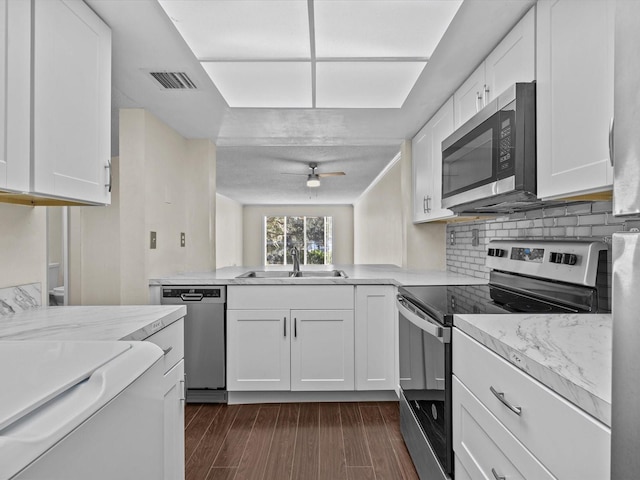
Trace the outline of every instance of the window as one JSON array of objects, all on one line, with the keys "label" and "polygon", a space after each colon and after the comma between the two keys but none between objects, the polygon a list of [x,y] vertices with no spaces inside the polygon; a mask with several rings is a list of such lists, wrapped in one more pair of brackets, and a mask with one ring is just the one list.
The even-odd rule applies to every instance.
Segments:
[{"label": "window", "polygon": [[294,263],[289,251],[296,246],[300,252],[300,264],[332,264],[332,217],[280,216],[266,216],[264,225],[265,231],[265,265],[286,265]]}]

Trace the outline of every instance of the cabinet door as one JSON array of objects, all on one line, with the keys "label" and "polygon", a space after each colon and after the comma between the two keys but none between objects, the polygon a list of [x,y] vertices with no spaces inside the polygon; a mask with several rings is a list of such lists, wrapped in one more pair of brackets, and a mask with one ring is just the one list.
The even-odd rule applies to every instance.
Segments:
[{"label": "cabinet door", "polygon": [[[6,187],[7,181],[6,135],[6,121],[7,73],[6,69],[7,59],[7,40],[6,35],[0,35],[0,187]],[[7,6],[7,0],[0,0],[0,31],[7,32],[8,27]]]},{"label": "cabinet door", "polygon": [[356,286],[355,333],[355,384],[356,390],[393,390],[397,382],[395,375],[395,352],[394,318],[396,314],[395,305],[395,288],[391,286]]},{"label": "cabinet door", "polygon": [[571,0],[540,0],[537,5],[537,104],[538,196],[542,198],[559,198],[611,189],[613,173],[609,158],[608,141],[609,126],[613,113],[613,26],[615,2],[593,0],[576,2]]},{"label": "cabinet door", "polygon": [[168,372],[164,376],[164,480],[180,480],[185,478],[184,460],[185,456],[184,443],[184,406],[185,402],[184,365],[184,361],[181,360]]},{"label": "cabinet door", "polygon": [[85,3],[79,0],[35,0],[33,78],[33,191],[37,193],[102,204],[110,203],[109,180],[110,174],[108,166],[110,161],[111,31]]},{"label": "cabinet door", "polygon": [[427,198],[431,190],[431,177],[430,166],[428,157],[431,150],[430,144],[430,136],[428,133],[428,123],[420,131],[412,140],[412,160],[413,182],[413,200],[414,204],[413,213],[413,219],[414,223],[428,221]]},{"label": "cabinet door", "polygon": [[486,86],[485,75],[485,63],[483,62],[467,79],[457,90],[454,94],[454,106],[455,110],[454,123],[454,127],[457,128],[463,124],[479,111],[484,106],[485,84]]},{"label": "cabinet door", "polygon": [[505,91],[508,87],[517,82],[530,82],[535,80],[535,7],[533,7],[507,35],[485,60],[487,90],[485,90],[487,103]]},{"label": "cabinet door", "polygon": [[451,210],[442,207],[442,141],[454,131],[454,101],[451,97],[414,138],[412,144],[412,151],[414,190],[414,223],[438,220],[455,216]]},{"label": "cabinet door", "polygon": [[297,391],[344,390],[354,390],[354,325],[353,310],[292,310],[291,315],[293,331],[291,341],[291,389]]},{"label": "cabinet door", "polygon": [[293,334],[289,318],[289,310],[227,310],[227,387],[229,391],[247,391],[290,390],[290,336]]}]

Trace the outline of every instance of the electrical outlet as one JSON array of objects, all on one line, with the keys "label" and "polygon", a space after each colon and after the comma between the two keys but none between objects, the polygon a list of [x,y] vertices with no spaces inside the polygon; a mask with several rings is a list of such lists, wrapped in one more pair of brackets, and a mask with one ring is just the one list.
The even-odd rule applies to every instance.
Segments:
[{"label": "electrical outlet", "polygon": [[155,231],[151,231],[150,234],[150,249],[156,249],[157,247],[157,235]]},{"label": "electrical outlet", "polygon": [[186,243],[185,233],[183,232],[181,232],[180,235],[180,245],[181,247],[185,247]]},{"label": "electrical outlet", "polygon": [[449,241],[450,245],[455,245],[456,243],[456,238],[455,231],[452,230],[450,233],[449,237]]},{"label": "electrical outlet", "polygon": [[472,229],[472,246],[476,247],[477,246],[479,245],[479,233],[478,229]]}]

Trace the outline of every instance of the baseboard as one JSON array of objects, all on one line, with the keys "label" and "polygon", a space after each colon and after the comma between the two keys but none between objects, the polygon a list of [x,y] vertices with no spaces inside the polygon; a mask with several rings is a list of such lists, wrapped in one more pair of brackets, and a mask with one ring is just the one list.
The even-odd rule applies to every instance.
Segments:
[{"label": "baseboard", "polygon": [[395,391],[391,390],[387,391],[339,391],[317,392],[270,391],[252,392],[228,392],[228,404],[282,403],[326,402],[357,402],[380,401],[398,401],[398,397]]}]

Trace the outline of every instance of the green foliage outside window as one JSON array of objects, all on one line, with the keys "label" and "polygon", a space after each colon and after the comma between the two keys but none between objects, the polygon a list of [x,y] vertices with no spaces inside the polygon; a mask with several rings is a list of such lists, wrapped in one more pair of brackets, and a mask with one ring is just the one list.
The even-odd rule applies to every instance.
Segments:
[{"label": "green foliage outside window", "polygon": [[300,253],[300,264],[329,264],[333,263],[332,252],[332,217],[276,216],[266,216],[265,221],[265,264],[288,265],[293,263],[291,252],[293,247],[297,247]]}]

